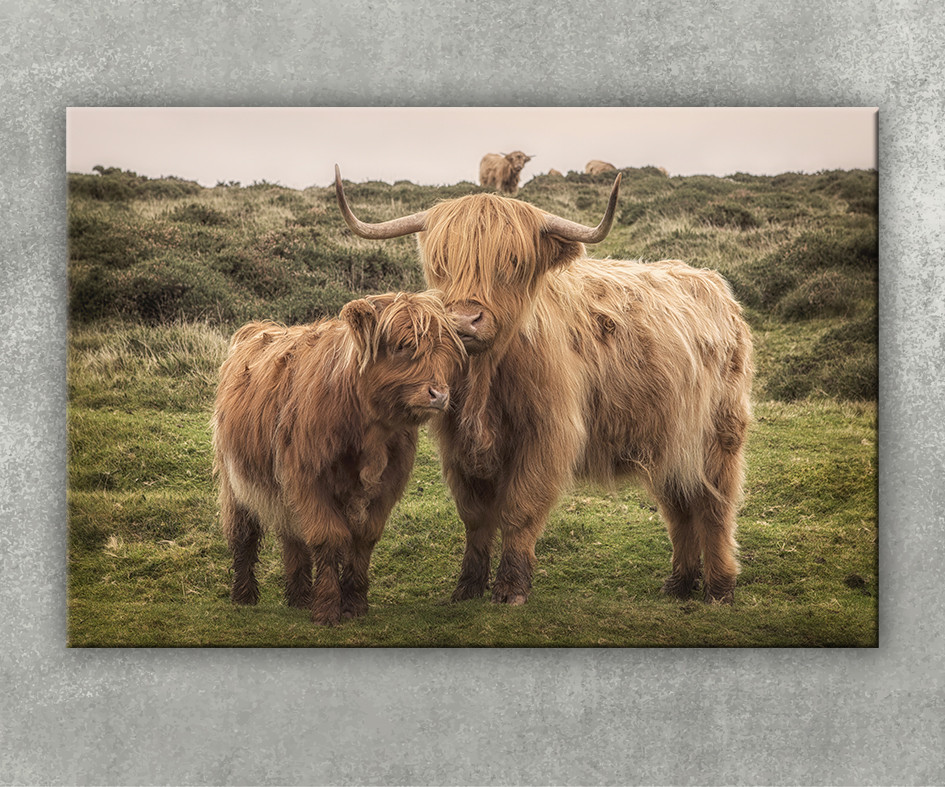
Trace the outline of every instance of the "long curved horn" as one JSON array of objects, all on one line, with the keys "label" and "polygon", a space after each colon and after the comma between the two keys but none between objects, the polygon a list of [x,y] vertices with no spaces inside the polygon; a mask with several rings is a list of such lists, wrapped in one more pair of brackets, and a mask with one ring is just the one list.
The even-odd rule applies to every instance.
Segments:
[{"label": "long curved horn", "polygon": [[339,166],[335,164],[335,181],[336,193],[340,209],[347,225],[355,234],[368,239],[388,239],[423,231],[425,227],[427,211],[425,211],[385,222],[374,224],[364,223],[354,215],[349,206],[344,193]]},{"label": "long curved horn", "polygon": [[622,173],[618,173],[615,180],[604,217],[595,229],[551,214],[546,217],[545,228],[546,232],[570,241],[575,241],[585,243],[597,243],[604,239],[609,232],[613,222]]}]

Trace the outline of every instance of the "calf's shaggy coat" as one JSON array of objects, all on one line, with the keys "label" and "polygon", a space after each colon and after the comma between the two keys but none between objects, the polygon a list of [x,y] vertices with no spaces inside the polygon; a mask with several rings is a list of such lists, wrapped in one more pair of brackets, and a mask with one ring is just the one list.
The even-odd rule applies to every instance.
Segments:
[{"label": "calf's shaggy coat", "polygon": [[492,188],[505,194],[511,195],[516,193],[518,189],[520,173],[531,157],[520,151],[515,151],[509,154],[486,154],[482,159],[480,165],[480,183],[483,187]]},{"label": "calf's shaggy coat", "polygon": [[291,606],[310,607],[313,621],[329,625],[366,612],[369,560],[391,510],[403,491],[414,462],[419,424],[448,405],[448,381],[466,355],[437,297],[429,293],[373,296],[346,304],[339,318],[291,328],[263,321],[243,326],[232,339],[229,355],[222,367],[213,420],[214,469],[219,478],[221,521],[233,558],[232,601],[255,605],[259,594],[254,568],[264,530],[272,530],[281,541],[286,575],[286,599]]},{"label": "calf's shaggy coat", "polygon": [[688,597],[701,579],[706,600],[731,602],[737,574],[735,516],[743,485],[743,449],[750,418],[751,338],[740,309],[720,275],[675,261],[647,263],[587,258],[583,242],[598,242],[612,224],[620,178],[618,174],[604,220],[592,231],[516,200],[485,193],[443,202],[420,214],[377,225],[360,224],[347,207],[339,180],[335,183],[346,220],[355,232],[376,238],[417,231],[426,279],[443,292],[470,356],[463,379],[454,385],[451,410],[435,423],[444,471],[466,528],[467,543],[454,601],[482,595],[490,579],[490,555],[495,532],[501,532],[502,552],[492,588],[492,601],[523,604],[530,593],[536,542],[559,495],[574,476],[608,481],[624,477],[640,480],[657,500],[673,545],[672,570],[662,589],[673,596]]}]

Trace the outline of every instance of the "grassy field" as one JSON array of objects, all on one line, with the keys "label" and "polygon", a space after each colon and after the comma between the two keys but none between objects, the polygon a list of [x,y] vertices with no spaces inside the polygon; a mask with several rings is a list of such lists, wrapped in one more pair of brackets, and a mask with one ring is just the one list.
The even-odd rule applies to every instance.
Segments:
[{"label": "grassy field", "polygon": [[[877,644],[876,416],[876,173],[838,172],[803,175],[667,178],[647,168],[626,171],[617,224],[595,255],[655,259],[674,257],[724,273],[745,305],[756,343],[755,421],[750,435],[745,503],[739,520],[742,572],[732,608],[670,601],[658,593],[669,566],[670,542],[650,500],[630,486],[607,490],[579,486],[560,501],[540,542],[533,595],[525,607],[507,608],[483,600],[448,604],[462,554],[463,529],[439,473],[435,446],[424,430],[415,471],[372,560],[369,615],[332,629],[314,627],[305,612],[284,606],[278,546],[267,541],[260,565],[262,597],[256,608],[237,608],[229,603],[229,556],[219,530],[211,469],[209,418],[217,371],[231,330],[249,317],[301,322],[336,312],[348,299],[369,292],[423,287],[413,240],[373,243],[347,235],[328,189],[291,190],[270,184],[205,188],[178,179],[150,180],[116,170],[70,177],[69,484],[69,644],[73,646],[701,646],[871,646]],[[596,223],[612,179],[571,174],[564,178],[537,177],[522,188],[521,197],[570,218]],[[478,191],[472,183],[434,189],[401,182],[351,184],[349,195],[358,214],[375,221],[427,207],[437,199]]]}]

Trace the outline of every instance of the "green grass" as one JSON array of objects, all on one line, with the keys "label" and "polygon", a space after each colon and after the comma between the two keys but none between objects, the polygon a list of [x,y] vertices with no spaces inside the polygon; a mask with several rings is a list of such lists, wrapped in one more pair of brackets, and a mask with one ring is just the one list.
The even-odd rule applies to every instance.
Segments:
[{"label": "green grass", "polygon": [[[732,608],[669,600],[658,592],[670,563],[670,542],[650,499],[631,486],[605,490],[579,485],[559,501],[539,542],[532,598],[523,608],[508,608],[480,600],[449,604],[464,546],[463,528],[440,476],[435,446],[423,430],[415,472],[373,556],[369,615],[332,629],[314,627],[305,612],[285,607],[278,547],[267,541],[259,567],[262,595],[257,608],[235,608],[229,601],[229,556],[219,527],[211,465],[209,417],[219,368],[230,332],[243,320],[269,318],[295,323],[334,313],[350,298],[376,291],[423,288],[414,239],[406,238],[382,244],[354,238],[344,228],[330,189],[296,191],[265,183],[208,189],[174,178],[154,180],[104,167],[98,176],[69,176],[70,317],[69,348],[69,538],[68,641],[71,646],[875,646],[877,642],[876,363],[876,172],[830,172],[802,175],[666,178],[651,168],[625,170],[618,221],[593,255],[654,260],[673,257],[723,272],[744,304],[756,346],[755,421],[750,432],[746,497],[739,520],[742,572]],[[570,173],[564,178],[535,177],[519,194],[540,207],[589,224],[598,223],[613,177]],[[469,182],[435,189],[402,182],[349,184],[349,200],[364,219],[380,221],[481,189]]]},{"label": "green grass", "polygon": [[532,600],[522,608],[508,608],[481,601],[446,604],[456,579],[464,543],[462,525],[441,479],[435,448],[424,429],[414,475],[371,561],[370,614],[331,630],[312,626],[305,612],[288,608],[281,597],[282,567],[277,544],[267,541],[259,568],[263,595],[257,608],[235,608],[229,601],[229,556],[219,527],[212,479],[209,419],[213,390],[209,369],[219,362],[225,345],[225,333],[204,324],[182,324],[154,329],[136,325],[71,331],[69,434],[69,643],[73,646],[495,646],[863,646],[877,643],[876,456],[876,405],[819,400],[758,403],[749,443],[747,493],[738,528],[743,570],[733,608],[667,600],[658,593],[669,566],[670,546],[664,527],[647,496],[630,486],[607,491],[579,485],[557,505],[540,542]]}]

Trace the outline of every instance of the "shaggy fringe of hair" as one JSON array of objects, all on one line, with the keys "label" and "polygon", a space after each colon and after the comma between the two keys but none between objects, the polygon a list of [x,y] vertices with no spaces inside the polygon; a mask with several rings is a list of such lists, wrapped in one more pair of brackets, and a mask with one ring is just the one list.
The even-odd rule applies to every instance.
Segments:
[{"label": "shaggy fringe of hair", "polygon": [[391,344],[409,342],[414,346],[413,359],[418,358],[434,339],[441,342],[445,334],[462,358],[466,357],[465,347],[453,328],[442,305],[441,293],[432,290],[418,293],[397,293],[392,295],[369,296],[365,299],[373,304],[385,303],[367,351],[362,356],[358,365],[359,373],[363,373],[366,366],[376,358],[382,343]]},{"label": "shaggy fringe of hair", "polygon": [[444,201],[428,209],[427,230],[418,236],[425,269],[437,287],[443,290],[445,302],[473,298],[486,303],[492,302],[500,288],[508,287],[531,290],[537,276],[544,271],[539,255],[545,213],[526,203],[492,194],[478,194],[455,200]]}]

